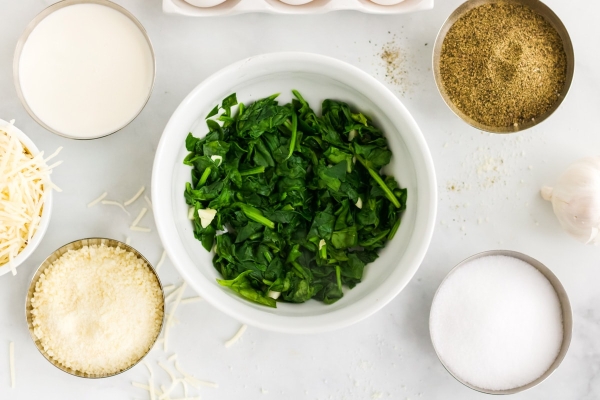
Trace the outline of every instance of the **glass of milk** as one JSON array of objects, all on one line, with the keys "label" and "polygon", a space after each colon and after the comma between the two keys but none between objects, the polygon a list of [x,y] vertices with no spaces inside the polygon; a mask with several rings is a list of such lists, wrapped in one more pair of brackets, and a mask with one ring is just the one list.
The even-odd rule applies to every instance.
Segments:
[{"label": "glass of milk", "polygon": [[75,139],[96,139],[117,132],[136,118],[150,98],[155,79],[155,58],[151,42],[141,23],[129,12],[120,6],[106,0],[63,0],[45,9],[31,21],[17,44],[13,66],[14,78],[18,96],[31,117],[49,131],[64,137]]}]

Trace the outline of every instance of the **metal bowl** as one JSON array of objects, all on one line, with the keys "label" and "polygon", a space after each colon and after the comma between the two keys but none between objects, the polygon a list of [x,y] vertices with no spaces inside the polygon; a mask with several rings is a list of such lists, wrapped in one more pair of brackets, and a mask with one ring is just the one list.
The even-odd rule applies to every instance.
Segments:
[{"label": "metal bowl", "polygon": [[[549,117],[560,105],[568,93],[573,77],[575,62],[573,47],[570,37],[563,23],[551,9],[539,0],[468,0],[457,8],[447,19],[442,26],[437,36],[433,51],[433,69],[435,81],[438,89],[447,106],[459,117],[468,124],[478,129],[493,133],[512,133],[528,129],[540,123]],[[448,32],[455,22],[471,10],[479,6],[493,3],[510,3],[524,5],[543,17],[557,32],[562,40],[567,62],[567,67],[565,83],[558,99],[548,111],[534,120],[514,126],[502,127],[488,126],[476,121],[462,112],[451,100],[443,85],[440,70],[440,59],[444,40]]]},{"label": "metal bowl", "polygon": [[560,281],[553,272],[540,262],[534,258],[518,252],[507,250],[492,250],[476,254],[464,260],[454,267],[446,276],[436,291],[432,304],[433,305],[440,289],[444,284],[448,278],[455,271],[465,264],[476,259],[489,256],[507,256],[519,259],[531,265],[544,275],[552,285],[558,297],[562,310],[563,332],[563,339],[561,347],[557,356],[554,361],[545,373],[533,381],[523,386],[505,390],[490,390],[475,386],[463,380],[452,371],[444,362],[440,356],[432,338],[432,343],[437,356],[444,368],[458,381],[464,385],[472,389],[483,393],[497,395],[507,395],[519,393],[534,387],[546,380],[559,366],[565,357],[568,351],[572,337],[573,323],[573,317],[570,302],[567,294],[563,286]]},{"label": "metal bowl", "polygon": [[[61,247],[48,256],[38,268],[31,280],[26,298],[25,314],[29,332],[31,337],[40,353],[53,365],[59,369],[67,373],[78,377],[94,379],[111,377],[122,373],[132,368],[144,359],[147,354],[155,345],[164,325],[165,313],[164,290],[158,274],[148,260],[140,253],[130,246],[124,243],[113,239],[101,238],[86,238],[69,243]],[[148,350],[138,361],[126,368],[110,374],[88,374],[64,366],[55,361],[44,349],[39,340],[34,333],[33,321],[31,312],[32,308],[31,303],[37,282],[44,271],[54,262],[69,250],[78,250],[85,246],[102,244],[109,247],[118,247],[135,254],[137,258],[141,259],[156,278],[163,296],[163,318],[161,326]]]},{"label": "metal bowl", "polygon": [[[151,96],[154,87],[156,75],[156,61],[153,46],[147,32],[143,26],[135,16],[127,10],[119,5],[107,0],[63,0],[49,6],[41,12],[29,23],[19,39],[16,46],[13,62],[13,77],[17,95],[27,112],[36,122],[47,130],[53,133],[66,138],[78,140],[93,140],[111,135],[121,130],[131,123],[141,112],[145,107]],[[35,114],[28,104],[24,96],[21,86],[19,68],[21,54],[28,37],[41,21],[54,12],[66,7],[77,4],[96,4],[105,6],[115,10],[123,14],[135,24],[146,39],[152,58],[152,81],[148,95],[137,114],[132,117],[131,120],[116,130],[112,132],[95,137],[84,138],[67,135],[50,127]]]}]

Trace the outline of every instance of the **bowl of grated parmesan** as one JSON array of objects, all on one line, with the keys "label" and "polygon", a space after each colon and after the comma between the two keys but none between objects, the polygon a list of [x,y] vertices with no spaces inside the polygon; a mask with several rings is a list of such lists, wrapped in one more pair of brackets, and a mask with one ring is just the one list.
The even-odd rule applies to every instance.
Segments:
[{"label": "bowl of grated parmesan", "polygon": [[26,260],[34,251],[42,240],[49,224],[52,207],[52,189],[60,190],[50,180],[51,170],[61,162],[49,166],[48,162],[58,154],[60,148],[53,154],[46,157],[24,133],[11,122],[0,120],[0,276],[12,271],[12,275],[16,275],[16,268]]},{"label": "bowl of grated parmesan", "polygon": [[72,375],[85,378],[106,378],[125,372],[140,362],[148,353],[157,341],[162,328],[165,314],[163,288],[157,273],[147,259],[135,249],[117,240],[100,238],[88,238],[66,244],[50,255],[40,266],[31,280],[26,300],[26,317],[30,335],[41,354],[57,368]]}]

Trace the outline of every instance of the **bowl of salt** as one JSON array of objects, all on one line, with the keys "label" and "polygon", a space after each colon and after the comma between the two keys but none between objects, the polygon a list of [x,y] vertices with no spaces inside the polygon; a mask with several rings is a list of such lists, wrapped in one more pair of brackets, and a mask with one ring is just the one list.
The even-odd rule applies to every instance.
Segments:
[{"label": "bowl of salt", "polygon": [[463,261],[450,271],[439,287],[434,297],[430,314],[430,334],[433,345],[440,362],[452,376],[467,387],[488,394],[515,394],[531,388],[541,383],[557,369],[567,353],[572,335],[572,311],[566,291],[556,276],[540,262],[522,253],[504,250],[495,250],[477,254]]}]

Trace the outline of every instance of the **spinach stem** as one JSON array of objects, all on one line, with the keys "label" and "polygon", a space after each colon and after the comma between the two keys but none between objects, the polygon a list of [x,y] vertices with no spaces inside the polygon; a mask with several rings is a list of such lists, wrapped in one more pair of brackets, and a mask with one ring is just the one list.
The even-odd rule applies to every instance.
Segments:
[{"label": "spinach stem", "polygon": [[338,288],[341,292],[342,290],[341,273],[341,269],[339,265],[336,265],[335,268],[337,283]]},{"label": "spinach stem", "polygon": [[378,173],[374,171],[374,170],[367,166],[365,161],[360,155],[356,154],[357,160],[366,168],[369,173],[379,185],[385,193],[387,198],[391,201],[396,208],[400,208],[401,206],[398,200],[389,188],[381,178]]},{"label": "spinach stem", "polygon": [[395,235],[400,225],[401,219],[399,216],[396,221],[390,231],[387,239],[391,241]]},{"label": "spinach stem", "polygon": [[211,172],[211,167],[207,167],[204,171],[199,181],[198,186],[199,187],[203,186],[206,182]]},{"label": "spinach stem", "polygon": [[297,131],[298,121],[296,113],[294,109],[292,107],[292,115],[291,132],[291,136],[290,143],[289,152],[285,160],[289,159],[293,153],[295,147],[295,143],[297,138]]},{"label": "spinach stem", "polygon": [[234,203],[233,206],[237,206],[243,211],[247,218],[248,218],[267,227],[271,229],[275,229],[275,224],[267,218],[263,216],[261,211],[251,206],[241,203]]},{"label": "spinach stem", "polygon": [[265,166],[260,166],[255,168],[254,168],[243,171],[240,171],[240,175],[243,176],[253,175],[257,174],[262,173],[265,171]]}]

